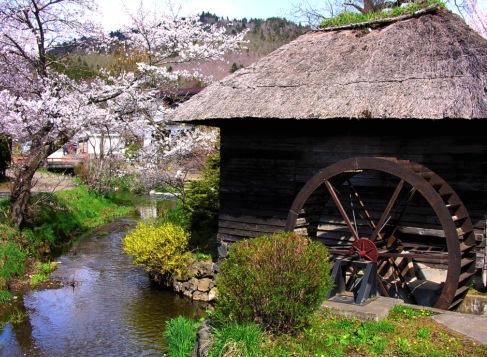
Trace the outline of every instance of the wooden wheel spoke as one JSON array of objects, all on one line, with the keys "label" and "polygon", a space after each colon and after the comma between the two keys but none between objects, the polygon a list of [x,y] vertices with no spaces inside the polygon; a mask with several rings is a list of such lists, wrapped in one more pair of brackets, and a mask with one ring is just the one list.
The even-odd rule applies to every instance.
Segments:
[{"label": "wooden wheel spoke", "polygon": [[406,278],[404,277],[400,268],[396,262],[394,258],[388,258],[388,261],[390,265],[389,269],[392,269],[393,274],[397,276],[395,277],[401,282],[400,286],[404,291],[406,296],[411,299],[414,304],[416,304],[417,303],[415,298],[409,286],[408,286]]},{"label": "wooden wheel spoke", "polygon": [[364,213],[366,219],[368,224],[371,228],[373,230],[375,230],[376,226],[372,218],[372,217],[366,207],[364,202],[361,198],[357,190],[356,189],[348,179],[347,182],[349,186],[352,190],[355,197],[358,202],[360,207]]},{"label": "wooden wheel spoke", "polygon": [[333,247],[329,247],[330,252],[335,255],[346,256],[350,254],[350,249],[339,248]]},{"label": "wooden wheel spoke", "polygon": [[401,252],[390,252],[378,251],[379,257],[393,259],[397,258],[420,259],[426,259],[429,261],[440,263],[448,263],[448,254],[439,252],[405,252],[407,253]]},{"label": "wooden wheel spoke", "polygon": [[380,236],[380,232],[385,225],[390,216],[390,214],[404,186],[404,181],[402,178],[393,193],[385,209],[371,235],[369,239],[375,241],[379,237],[382,239]]},{"label": "wooden wheel spoke", "polygon": [[359,239],[358,233],[357,232],[347,214],[340,200],[337,195],[335,188],[332,185],[328,180],[325,180],[324,183],[340,213],[346,224],[354,239]]},{"label": "wooden wheel spoke", "polygon": [[389,293],[388,293],[387,289],[384,284],[383,278],[381,277],[379,273],[377,275],[377,282],[379,293],[383,296],[390,297]]},{"label": "wooden wheel spoke", "polygon": [[414,186],[411,190],[402,210],[401,211],[395,223],[394,227],[389,235],[389,237],[394,237],[395,234],[398,229],[404,215],[417,190]]}]

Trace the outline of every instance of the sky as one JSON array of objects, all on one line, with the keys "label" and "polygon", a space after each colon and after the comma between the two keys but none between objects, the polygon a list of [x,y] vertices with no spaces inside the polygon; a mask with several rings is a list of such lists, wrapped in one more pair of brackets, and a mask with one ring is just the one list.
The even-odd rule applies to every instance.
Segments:
[{"label": "sky", "polygon": [[[201,13],[203,11],[209,11],[223,17],[236,18],[266,18],[276,16],[290,18],[293,11],[293,6],[301,1],[299,0],[181,0],[172,2],[182,4],[182,11],[185,15]],[[124,23],[128,22],[126,13],[126,9],[133,10],[138,8],[140,0],[98,0],[98,5],[103,15],[102,22],[106,30],[113,30],[119,28]],[[144,6],[148,9],[161,9],[166,5],[166,0],[144,0]],[[309,3],[319,4],[324,0],[308,0]]]},{"label": "sky", "polygon": [[[293,7],[301,2],[305,1],[315,7],[320,8],[325,0],[171,0],[175,3],[182,4],[182,12],[184,15],[195,14],[205,11],[209,11],[219,16],[234,18],[252,18],[285,17],[289,19],[293,19]],[[127,9],[132,12],[137,9],[141,0],[98,0],[99,8],[103,15],[101,21],[106,30],[115,30],[120,28],[124,23],[128,23]],[[167,0],[143,0],[144,6],[148,9],[155,9],[161,11],[167,4]],[[487,0],[477,0],[479,5],[487,11]]]}]

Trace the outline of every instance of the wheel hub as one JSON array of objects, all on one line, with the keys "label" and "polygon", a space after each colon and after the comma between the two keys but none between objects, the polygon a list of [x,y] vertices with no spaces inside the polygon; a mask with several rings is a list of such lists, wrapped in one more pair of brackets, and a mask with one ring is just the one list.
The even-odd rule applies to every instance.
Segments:
[{"label": "wheel hub", "polygon": [[366,238],[359,238],[353,242],[350,252],[350,254],[357,254],[363,259],[371,261],[376,262],[378,258],[378,251],[376,246],[373,241]]}]

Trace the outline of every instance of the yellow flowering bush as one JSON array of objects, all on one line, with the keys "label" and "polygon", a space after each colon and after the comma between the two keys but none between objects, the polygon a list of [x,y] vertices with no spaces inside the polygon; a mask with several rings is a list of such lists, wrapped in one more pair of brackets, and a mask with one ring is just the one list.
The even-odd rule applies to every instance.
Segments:
[{"label": "yellow flowering bush", "polygon": [[173,223],[165,222],[160,225],[148,223],[139,223],[135,229],[124,238],[123,248],[126,253],[132,256],[135,264],[141,266],[147,271],[152,273],[167,274],[181,274],[189,262],[192,256],[188,249],[188,234],[179,226]]}]

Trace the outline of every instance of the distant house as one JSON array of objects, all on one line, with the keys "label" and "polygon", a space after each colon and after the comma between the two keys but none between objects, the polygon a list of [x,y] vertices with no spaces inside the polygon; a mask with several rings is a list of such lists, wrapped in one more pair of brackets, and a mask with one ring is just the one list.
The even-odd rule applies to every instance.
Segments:
[{"label": "distant house", "polygon": [[[72,142],[68,143],[48,157],[47,164],[50,167],[72,166],[84,159],[97,158],[104,156],[122,156],[126,148],[126,144],[119,133],[104,134],[100,133],[87,133],[77,142]],[[200,92],[203,88],[197,87],[187,87],[161,91],[159,96],[164,106],[171,108],[175,108],[180,104]],[[168,130],[175,134],[182,130],[184,125],[176,123],[168,124]],[[148,146],[152,140],[152,133],[146,133],[143,139],[143,147]]]},{"label": "distant house", "polygon": [[97,157],[108,155],[122,155],[126,145],[120,135],[121,134],[108,134],[92,133],[88,133],[84,139],[80,140],[78,145],[77,154],[87,156],[92,158]]}]

